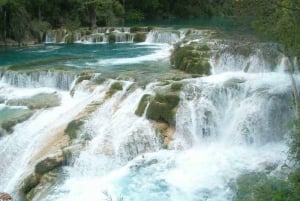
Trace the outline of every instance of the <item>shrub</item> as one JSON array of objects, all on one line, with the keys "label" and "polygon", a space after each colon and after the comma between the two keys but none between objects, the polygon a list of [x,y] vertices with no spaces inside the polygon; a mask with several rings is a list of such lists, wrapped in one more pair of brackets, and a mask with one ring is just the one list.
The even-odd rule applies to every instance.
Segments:
[{"label": "shrub", "polygon": [[[296,173],[297,177],[296,181],[292,179],[284,180],[279,178],[274,177],[270,177],[263,173],[248,173],[243,175],[242,175],[237,179],[236,184],[236,195],[233,201],[263,201],[267,200],[278,201],[292,201],[299,200],[300,196],[299,186],[299,174]],[[292,178],[292,176],[288,177]],[[300,171],[295,171],[298,172]]]}]

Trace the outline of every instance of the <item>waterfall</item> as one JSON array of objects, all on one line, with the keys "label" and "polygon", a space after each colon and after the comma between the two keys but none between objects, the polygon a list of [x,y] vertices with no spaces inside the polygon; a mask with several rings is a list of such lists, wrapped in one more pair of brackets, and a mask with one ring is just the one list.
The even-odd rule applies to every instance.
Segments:
[{"label": "waterfall", "polygon": [[56,32],[54,31],[47,31],[46,34],[45,43],[56,43]]},{"label": "waterfall", "polygon": [[146,43],[164,43],[173,44],[179,41],[180,39],[180,32],[179,32],[172,30],[152,30],[147,34]]},{"label": "waterfall", "polygon": [[212,57],[211,62],[213,69],[213,73],[222,73],[230,71],[240,71],[252,73],[265,72],[278,71],[282,71],[282,65],[279,65],[285,57],[275,48],[273,44],[267,44],[259,45],[261,44],[252,45],[247,44],[243,46],[233,45],[228,45],[221,49]]},{"label": "waterfall", "polygon": [[229,73],[225,75],[216,75],[212,76],[208,79],[193,79],[189,81],[183,92],[181,104],[177,114],[177,127],[176,129],[178,137],[175,143],[178,146],[188,147],[197,144],[205,143],[207,140],[212,141],[218,141],[229,144],[252,144],[258,146],[268,143],[282,141],[286,132],[286,127],[290,120],[294,118],[294,109],[290,107],[287,103],[292,102],[293,98],[290,89],[290,81],[287,74],[283,75],[275,74],[258,75],[240,74]]},{"label": "waterfall", "polygon": [[55,88],[63,90],[69,90],[74,81],[76,77],[76,73],[69,72],[63,71],[57,71],[46,70],[42,71],[38,71],[27,73],[12,71],[1,71],[0,75],[1,81],[9,84],[13,86],[24,88],[28,88],[32,87],[35,88],[42,87],[46,87]]},{"label": "waterfall", "polygon": [[[14,126],[14,131],[10,134],[0,137],[0,157],[4,162],[0,169],[0,190],[9,192],[20,201],[18,194],[22,180],[35,171],[35,165],[44,158],[61,150],[70,150],[67,163],[43,176],[41,182],[28,194],[32,200],[55,201],[75,201],[90,200],[101,201],[109,199],[117,200],[120,195],[124,201],[139,201],[143,200],[184,201],[206,200],[215,201],[232,201],[235,193],[232,185],[241,174],[252,172],[264,172],[276,176],[286,162],[288,150],[287,142],[290,132],[288,125],[296,116],[293,104],[292,84],[286,70],[287,58],[275,51],[266,53],[260,46],[240,53],[240,49],[220,48],[214,52],[211,58],[212,74],[208,76],[183,78],[186,74],[173,70],[147,73],[148,68],[161,67],[160,65],[169,55],[169,45],[183,38],[187,31],[153,30],[147,34],[147,43],[168,43],[165,48],[146,56],[138,56],[127,58],[118,58],[100,59],[96,66],[104,66],[116,62],[118,70],[134,60],[136,69],[120,71],[106,73],[105,71],[93,76],[91,70],[83,75],[74,88],[71,87],[79,72],[58,70],[18,71],[6,70],[0,71],[1,82],[6,84],[0,87],[0,105],[7,106],[7,100],[26,97],[43,92],[54,93],[61,98],[61,105],[53,107],[34,110],[30,118]],[[90,42],[107,42],[108,32],[116,35],[116,42],[130,42],[133,38],[128,29],[118,28],[111,32],[105,28],[99,28],[87,38]],[[158,106],[154,112],[163,115],[167,112],[175,116],[171,123],[160,116],[155,120],[146,118],[152,103]],[[164,93],[179,98],[178,106],[169,111],[163,111],[165,105],[169,106]],[[65,130],[75,120],[82,121],[73,138],[68,137]],[[134,44],[121,53],[133,50],[139,52],[143,46]],[[141,117],[134,114],[141,103],[145,105]],[[190,38],[202,35],[200,31],[191,31]],[[166,137],[171,138],[167,148],[163,145]],[[296,85],[300,86],[300,76],[295,76]],[[181,85],[178,90],[174,88],[174,84]],[[38,87],[49,87],[53,89],[44,89]],[[72,97],[68,92],[72,88]],[[160,80],[154,82],[147,80]]]},{"label": "waterfall", "polygon": [[117,43],[133,43],[134,34],[119,32],[115,32],[116,40]]}]

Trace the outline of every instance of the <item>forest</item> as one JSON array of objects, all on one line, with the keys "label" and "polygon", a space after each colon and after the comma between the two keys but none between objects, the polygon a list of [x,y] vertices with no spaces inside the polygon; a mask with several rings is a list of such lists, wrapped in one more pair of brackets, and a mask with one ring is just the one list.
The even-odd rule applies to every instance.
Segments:
[{"label": "forest", "polygon": [[148,0],[143,2],[136,0],[30,0],[0,0],[0,39],[5,42],[10,39],[20,42],[32,38],[39,38],[40,33],[50,29],[64,27],[69,30],[73,30],[80,27],[113,26],[130,24],[147,20],[180,19],[207,18],[215,16],[233,18],[239,20],[247,19],[247,25],[252,26],[266,39],[282,43],[291,54],[295,55],[299,55],[300,34],[300,0],[199,0],[187,0],[183,2],[178,0]]}]

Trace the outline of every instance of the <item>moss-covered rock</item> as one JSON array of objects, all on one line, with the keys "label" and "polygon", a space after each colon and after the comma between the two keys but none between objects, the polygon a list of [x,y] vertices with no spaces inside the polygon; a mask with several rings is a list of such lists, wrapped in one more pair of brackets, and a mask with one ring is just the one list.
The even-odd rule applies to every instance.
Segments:
[{"label": "moss-covered rock", "polygon": [[169,124],[170,125],[175,125],[175,121],[174,116],[176,112],[176,109],[178,105],[180,100],[178,95],[173,93],[167,93],[165,94],[157,94],[154,99],[150,102],[146,115],[147,118],[152,120],[164,122]]},{"label": "moss-covered rock", "polygon": [[137,116],[142,116],[144,113],[146,107],[150,100],[151,96],[152,95],[146,94],[144,95],[142,96],[144,97],[142,97],[136,110],[135,113]]},{"label": "moss-covered rock", "polygon": [[137,32],[134,36],[134,37],[133,41],[137,43],[141,42],[145,42],[147,33],[143,32]]},{"label": "moss-covered rock", "polygon": [[5,130],[5,131],[9,133],[13,132],[13,127],[17,124],[25,121],[30,118],[33,114],[35,112],[28,110],[23,110],[19,112],[12,116],[8,119],[2,120],[0,123],[1,128]]},{"label": "moss-covered rock", "polygon": [[51,171],[63,165],[64,163],[65,157],[64,159],[63,155],[59,155],[52,157],[48,157],[43,160],[42,160],[36,164],[35,169],[35,173],[41,175],[42,175]]},{"label": "moss-covered rock", "polygon": [[41,175],[40,175],[33,173],[26,178],[24,180],[21,185],[21,189],[23,193],[27,194],[28,193],[40,183],[40,181]]},{"label": "moss-covered rock", "polygon": [[79,132],[81,128],[84,123],[82,120],[78,119],[76,120],[74,120],[70,122],[67,126],[67,127],[64,131],[69,137],[72,140],[77,138],[78,132]]},{"label": "moss-covered rock", "polygon": [[171,61],[172,65],[174,65],[175,69],[178,69],[184,71],[188,73],[196,74],[209,75],[210,73],[210,69],[211,67],[209,63],[209,54],[210,48],[206,45],[189,45],[181,47],[179,45],[174,51],[171,57]]},{"label": "moss-covered rock", "polygon": [[80,74],[76,80],[75,85],[82,82],[82,81],[86,80],[90,80],[92,78],[93,74],[91,73],[84,72]]},{"label": "moss-covered rock", "polygon": [[12,99],[7,101],[7,105],[14,106],[26,106],[31,109],[37,109],[48,108],[58,106],[60,105],[60,98],[57,93],[50,93],[52,94],[45,93],[41,93],[39,94],[38,94],[28,98],[16,99]]},{"label": "moss-covered rock", "polygon": [[106,97],[110,97],[116,93],[118,91],[119,91],[123,90],[123,86],[121,82],[115,82],[112,84],[111,85],[109,89],[106,93]]},{"label": "moss-covered rock", "polygon": [[181,89],[183,86],[183,84],[178,82],[173,82],[175,83],[172,83],[170,87],[173,92],[175,92],[181,90]]}]

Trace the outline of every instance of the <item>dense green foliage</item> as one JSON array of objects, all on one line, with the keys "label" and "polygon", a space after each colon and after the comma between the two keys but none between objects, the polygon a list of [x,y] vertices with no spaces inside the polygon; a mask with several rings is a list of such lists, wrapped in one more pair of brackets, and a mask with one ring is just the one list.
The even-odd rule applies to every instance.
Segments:
[{"label": "dense green foliage", "polygon": [[300,56],[300,0],[263,0],[256,2],[247,1],[243,0],[245,1],[241,1],[241,8],[240,12],[244,15],[246,15],[250,12],[253,16],[252,25],[261,33],[264,38],[278,42],[283,45],[284,49],[282,50],[290,56]]},{"label": "dense green foliage", "polygon": [[236,192],[236,197],[235,195],[234,201],[268,201],[266,200],[274,201],[295,201],[300,199],[300,182],[299,184],[300,173],[299,169],[289,175],[287,179],[283,179],[266,175],[265,173],[249,173],[239,176],[234,187]]}]

